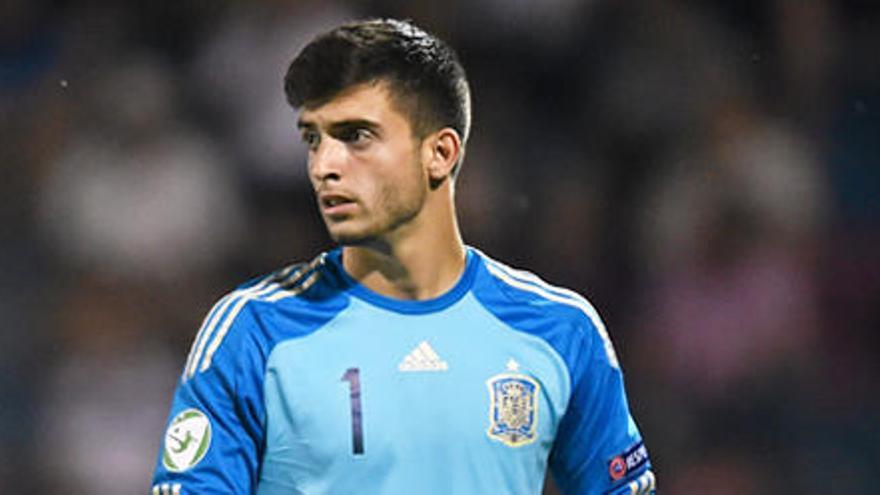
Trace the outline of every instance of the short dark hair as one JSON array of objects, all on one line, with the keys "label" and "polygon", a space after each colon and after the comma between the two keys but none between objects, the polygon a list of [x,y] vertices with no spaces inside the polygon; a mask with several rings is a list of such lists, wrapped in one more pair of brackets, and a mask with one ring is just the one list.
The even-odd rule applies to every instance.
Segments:
[{"label": "short dark hair", "polygon": [[[470,129],[470,92],[465,72],[454,50],[442,40],[407,21],[392,19],[370,19],[343,24],[318,36],[305,46],[291,63],[284,79],[284,89],[288,102],[295,108],[321,105],[349,87],[364,83],[387,82],[399,109],[408,116],[413,132],[420,138],[444,127],[450,127],[458,132],[464,148]],[[454,177],[460,165],[460,159],[453,172]]]}]

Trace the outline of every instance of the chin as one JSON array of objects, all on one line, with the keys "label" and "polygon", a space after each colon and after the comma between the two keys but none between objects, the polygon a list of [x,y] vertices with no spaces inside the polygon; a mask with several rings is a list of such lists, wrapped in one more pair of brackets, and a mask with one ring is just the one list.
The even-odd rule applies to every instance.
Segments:
[{"label": "chin", "polygon": [[355,229],[335,228],[337,229],[328,228],[329,235],[337,244],[345,246],[352,246],[368,244],[375,238],[367,232]]},{"label": "chin", "polygon": [[387,242],[383,238],[375,233],[371,232],[337,231],[335,232],[330,231],[330,236],[336,244],[345,247],[366,247],[382,251],[387,251]]},{"label": "chin", "polygon": [[386,243],[383,241],[390,230],[383,222],[354,222],[350,220],[349,221],[341,222],[335,224],[325,223],[328,232],[332,240],[336,243],[343,246],[380,246]]},{"label": "chin", "polygon": [[347,235],[331,235],[331,237],[337,245],[348,246],[356,246],[363,245],[369,243],[369,239],[364,237],[359,236]]}]

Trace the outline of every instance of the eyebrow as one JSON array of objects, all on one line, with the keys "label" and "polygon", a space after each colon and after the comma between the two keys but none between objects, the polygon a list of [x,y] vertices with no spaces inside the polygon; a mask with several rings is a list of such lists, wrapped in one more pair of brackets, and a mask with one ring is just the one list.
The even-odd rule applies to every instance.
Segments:
[{"label": "eyebrow", "polygon": [[[376,131],[382,127],[379,124],[373,121],[365,119],[348,119],[329,124],[329,132],[332,133],[353,128],[366,128],[373,131]],[[297,122],[297,129],[313,129],[317,126],[313,122],[307,121],[300,118]]]}]

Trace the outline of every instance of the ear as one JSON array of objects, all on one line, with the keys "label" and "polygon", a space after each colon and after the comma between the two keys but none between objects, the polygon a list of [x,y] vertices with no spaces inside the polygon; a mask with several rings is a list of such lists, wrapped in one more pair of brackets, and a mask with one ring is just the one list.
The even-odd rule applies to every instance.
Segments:
[{"label": "ear", "polygon": [[431,182],[440,182],[449,177],[461,154],[461,140],[457,132],[453,128],[445,127],[428,136],[423,140],[422,147],[422,160]]}]

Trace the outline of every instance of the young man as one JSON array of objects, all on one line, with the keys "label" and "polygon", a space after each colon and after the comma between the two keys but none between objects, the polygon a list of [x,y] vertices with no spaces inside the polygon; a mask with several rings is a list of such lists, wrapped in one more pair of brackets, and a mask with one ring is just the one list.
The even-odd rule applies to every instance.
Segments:
[{"label": "young man", "polygon": [[393,20],[372,20],[343,25],[315,39],[292,62],[284,83],[289,102],[301,110],[298,125],[309,148],[309,173],[328,233],[341,247],[243,286],[220,300],[208,315],[196,337],[175,396],[154,479],[153,494],[540,494],[548,464],[564,494],[638,494],[654,492],[654,477],[641,436],[629,412],[618,361],[601,320],[587,301],[569,290],[550,286],[534,275],[508,267],[463,244],[454,214],[454,186],[469,131],[469,89],[461,66],[449,46],[411,24]]}]

